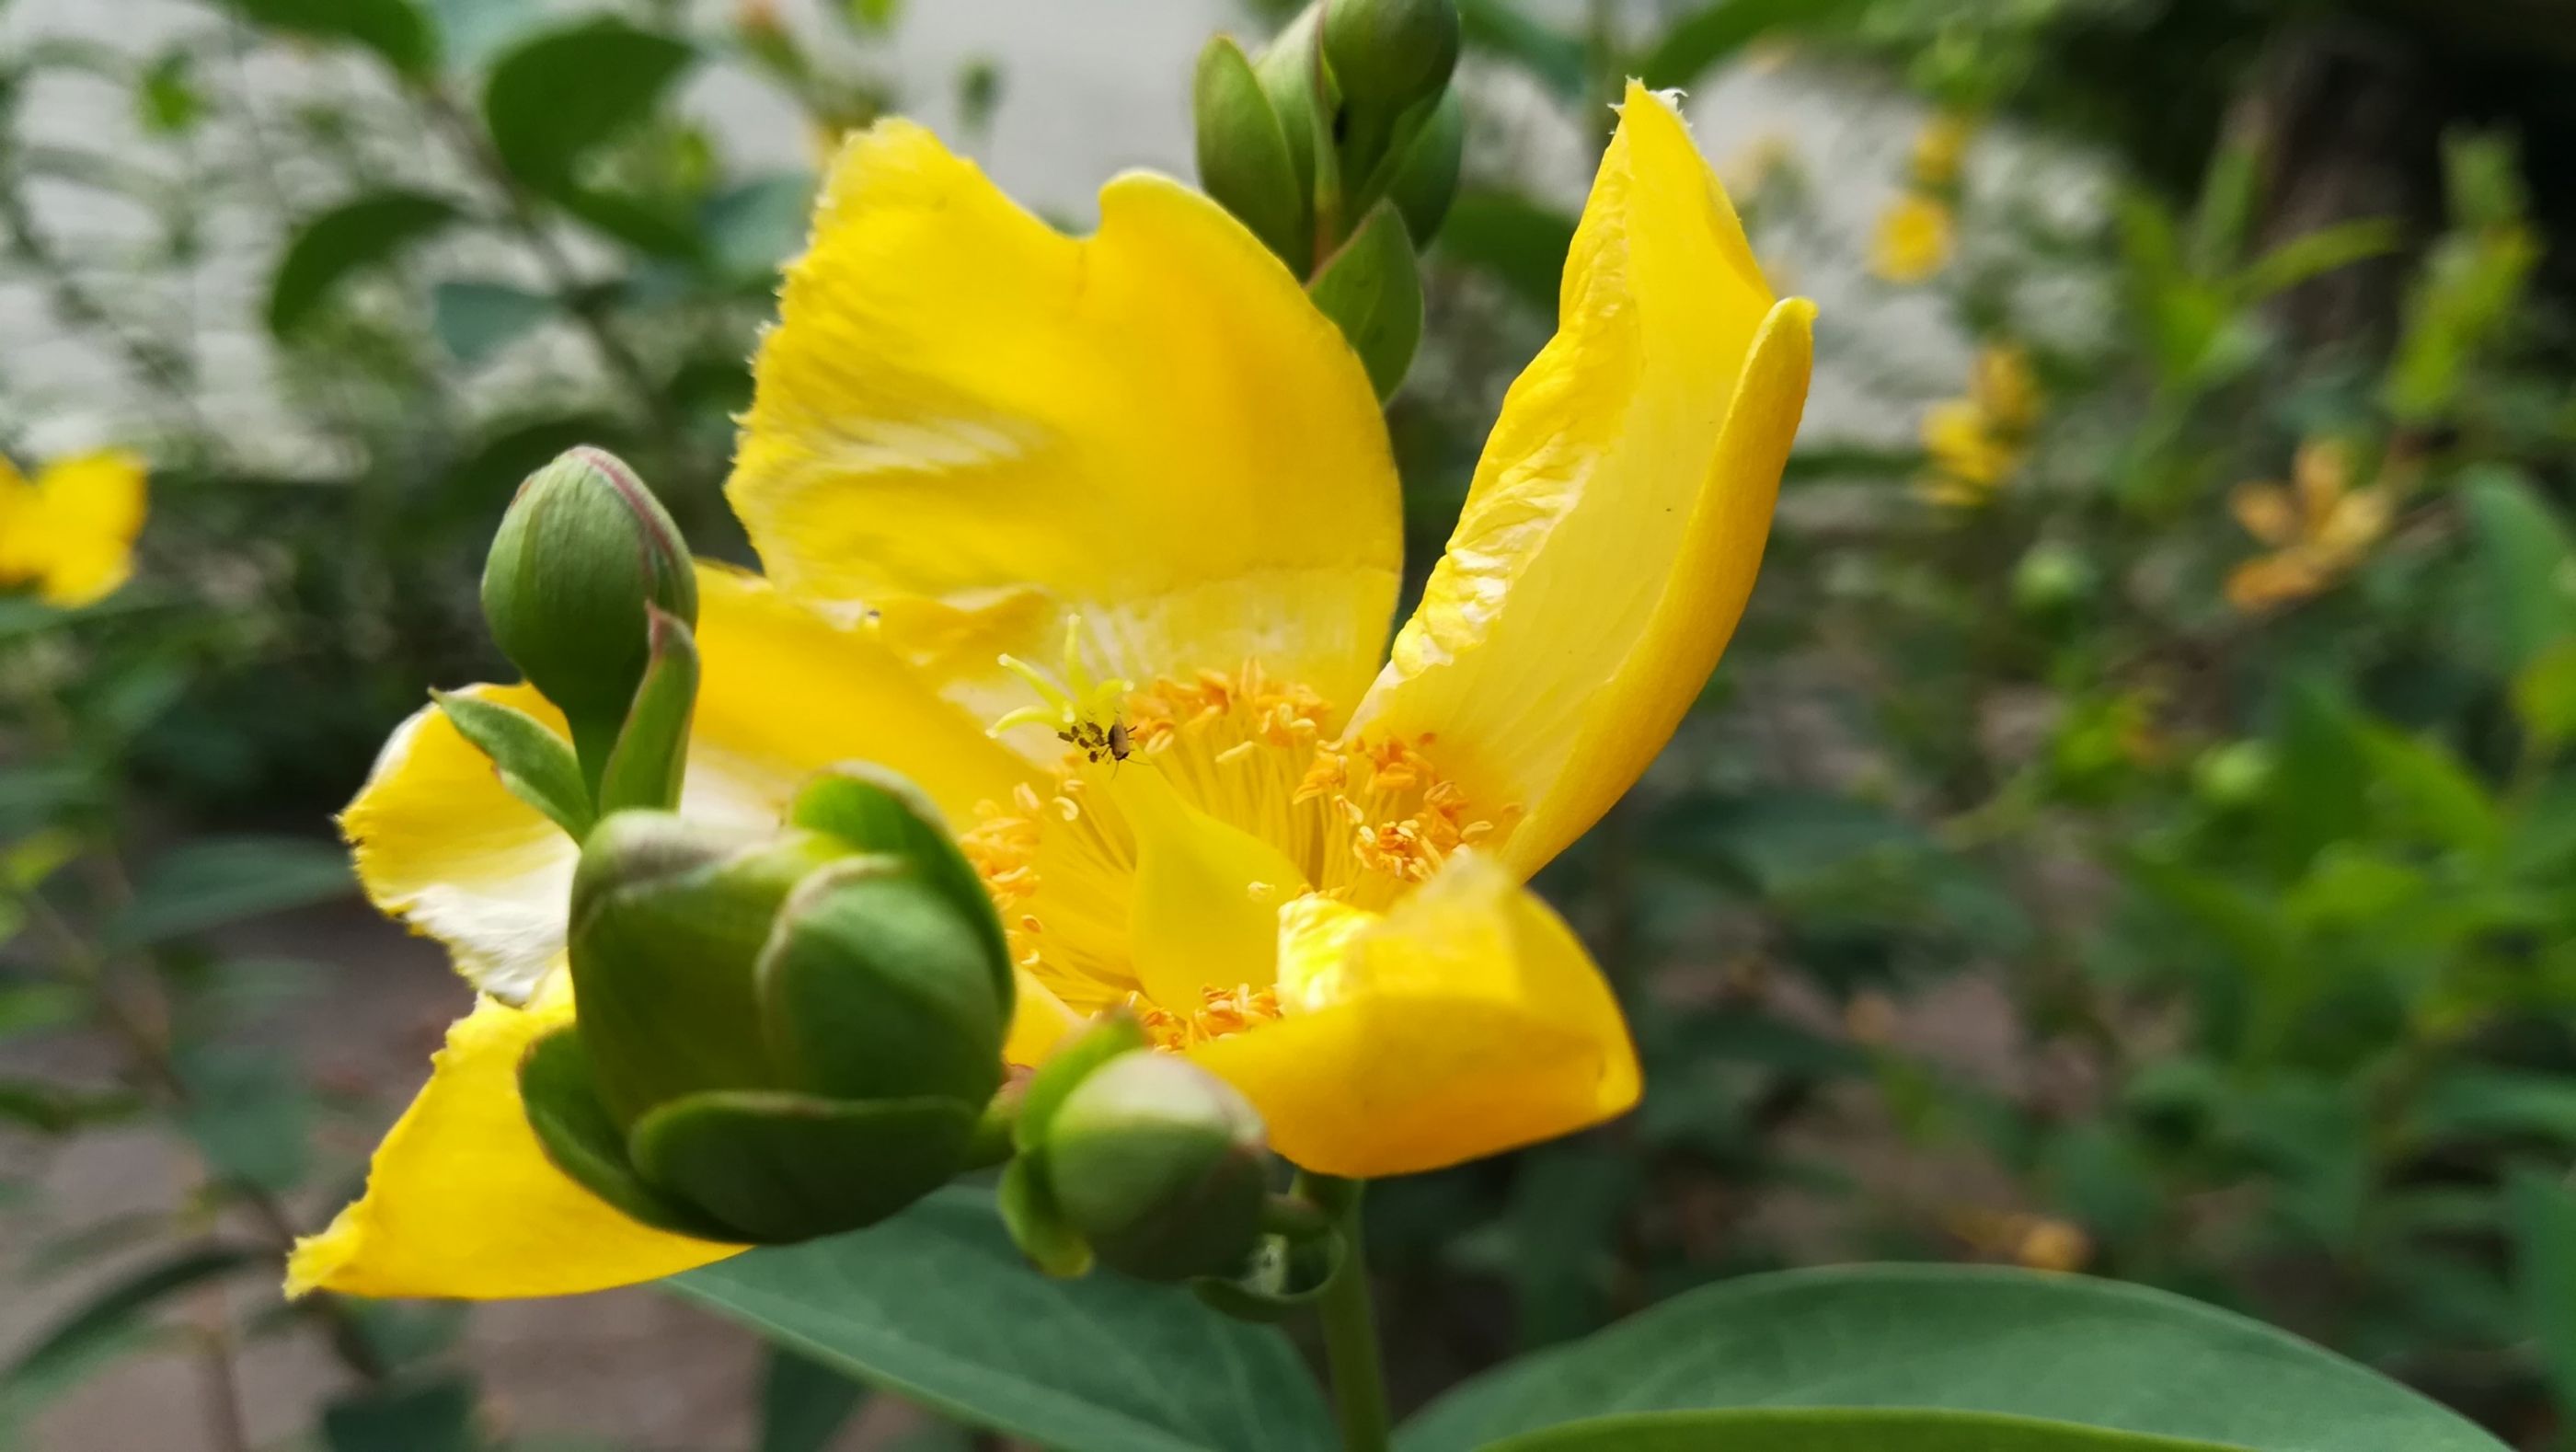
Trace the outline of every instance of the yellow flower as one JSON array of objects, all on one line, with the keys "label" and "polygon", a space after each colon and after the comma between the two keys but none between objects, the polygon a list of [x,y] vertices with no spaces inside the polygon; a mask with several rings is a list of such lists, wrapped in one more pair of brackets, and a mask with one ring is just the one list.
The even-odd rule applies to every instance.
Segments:
[{"label": "yellow flower", "polygon": [[1965,151],[1977,128],[1974,117],[1955,110],[1936,113],[1917,133],[1909,157],[1909,171],[1914,187],[1925,192],[1942,192],[1956,185]]},{"label": "yellow flower", "polygon": [[1968,396],[1939,403],[1927,411],[1921,427],[1921,439],[1933,467],[1918,486],[1926,500],[1949,508],[1983,505],[2021,463],[2039,411],[2037,388],[2024,351],[2010,343],[1982,347],[1973,364]]},{"label": "yellow flower", "polygon": [[1950,207],[1942,200],[1918,191],[1906,191],[1882,215],[1871,247],[1870,268],[1880,279],[1903,286],[1923,282],[1941,271],[1951,259],[1954,248],[1954,223]]},{"label": "yellow flower", "polygon": [[131,575],[131,549],[146,514],[146,467],[139,455],[111,449],[62,459],[45,466],[31,484],[4,459],[0,459],[0,587],[32,585],[45,604],[72,609],[93,603],[115,592]]},{"label": "yellow flower", "polygon": [[[1164,178],[1129,173],[1103,189],[1097,233],[1072,240],[1016,206],[919,127],[892,120],[852,139],[822,193],[810,251],[791,268],[728,490],[769,576],[702,570],[702,682],[684,812],[772,821],[806,773],[857,756],[907,774],[958,823],[1020,956],[1021,1013],[1006,1053],[1030,1063],[1091,1012],[1131,1004],[1161,1041],[1235,1083],[1261,1111],[1281,1154],[1347,1176],[1426,1170],[1567,1132],[1625,1111],[1639,1089],[1634,1053],[1613,996],[1568,927],[1522,885],[1632,784],[1704,685],[1750,592],[1809,374],[1811,305],[1772,298],[1727,201],[1667,100],[1632,86],[1568,259],[1561,330],[1511,390],[1446,554],[1384,661],[1400,570],[1399,490],[1384,425],[1359,359],[1260,242],[1208,200]],[[560,959],[572,844],[505,793],[443,718],[426,712],[398,731],[344,822],[374,900],[448,943],[484,995],[375,1159],[366,1196],[296,1254],[289,1289],[475,1297],[558,1294],[659,1276],[730,1252],[629,1224],[552,1168],[519,1118],[511,1069],[526,1042],[571,1014]],[[525,687],[480,688],[537,709]]]},{"label": "yellow flower", "polygon": [[2251,614],[2315,596],[2351,571],[2389,528],[2400,484],[2386,475],[2368,487],[2353,488],[2351,448],[2339,440],[2312,440],[2302,445],[2294,458],[2291,487],[2268,481],[2241,485],[2230,496],[2231,511],[2250,535],[2272,549],[2236,566],[2225,583],[2226,598],[2238,609]]}]

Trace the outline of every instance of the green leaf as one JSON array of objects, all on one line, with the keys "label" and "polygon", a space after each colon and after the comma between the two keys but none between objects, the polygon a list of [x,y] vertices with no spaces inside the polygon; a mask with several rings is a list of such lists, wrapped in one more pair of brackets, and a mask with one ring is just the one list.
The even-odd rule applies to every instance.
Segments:
[{"label": "green leaf", "polygon": [[476,1396],[472,1382],[460,1376],[406,1388],[374,1389],[335,1401],[322,1415],[322,1442],[329,1452],[475,1452],[481,1441],[475,1424]]},{"label": "green leaf", "polygon": [[1034,1275],[1001,1232],[989,1195],[950,1189],[874,1229],[798,1246],[760,1250],[669,1280],[672,1289],[863,1380],[954,1417],[1072,1452],[1318,1452],[1334,1445],[1330,1419],[1293,1345],[1274,1330],[1231,1323],[1180,1290],[1105,1276],[1062,1282]]},{"label": "green leaf", "polygon": [[14,1398],[25,1390],[61,1383],[79,1370],[95,1364],[101,1352],[120,1344],[146,1313],[174,1295],[245,1268],[274,1265],[274,1254],[222,1245],[193,1245],[132,1271],[103,1287],[29,1346],[0,1376],[0,1397]]},{"label": "green leaf", "polygon": [[767,284],[774,279],[782,264],[796,253],[804,241],[815,197],[815,177],[803,172],[781,172],[744,180],[711,197],[703,207],[700,222],[714,265],[726,277]]},{"label": "green leaf", "polygon": [[772,1347],[765,1361],[761,1390],[761,1426],[756,1452],[822,1452],[859,1407],[867,1392],[864,1386],[833,1367],[783,1347]]},{"label": "green leaf", "polygon": [[592,188],[581,173],[590,153],[652,115],[667,91],[696,57],[686,42],[604,16],[536,35],[512,48],[494,64],[484,92],[484,120],[502,164],[526,187],[607,232],[651,252],[686,255],[696,244],[683,228],[633,198]]},{"label": "green leaf", "polygon": [[1487,1373],[1437,1401],[1404,1428],[1402,1452],[1449,1452],[1580,1419],[1627,1413],[1761,1407],[1940,1410],[2012,1417],[2271,1452],[2502,1452],[2502,1445],[2459,1416],[2363,1367],[2269,1327],[2158,1290],[2073,1276],[1955,1266],[1866,1266],[1749,1277],[1692,1291],[1574,1344]]},{"label": "green leaf", "polygon": [[1424,322],[1423,298],[1413,245],[1399,211],[1392,202],[1380,201],[1346,242],[1321,264],[1307,289],[1317,308],[1335,321],[1362,361],[1378,397],[1390,397],[1402,381],[1420,341]]},{"label": "green leaf", "polygon": [[361,269],[384,262],[400,250],[447,227],[461,216],[454,203],[430,194],[403,191],[385,191],[365,194],[306,221],[294,235],[272,276],[267,318],[272,335],[287,339],[311,317],[342,282]]},{"label": "green leaf", "polygon": [[226,0],[230,7],[253,25],[318,40],[352,42],[376,53],[398,73],[415,80],[433,72],[438,60],[438,37],[425,14],[409,0]]},{"label": "green leaf", "polygon": [[2403,243],[2401,228],[2388,219],[2359,219],[2327,226],[2282,243],[2251,264],[2240,281],[2245,295],[2251,300],[2260,300],[2346,266],[2395,251]]},{"label": "green leaf", "polygon": [[306,1171],[314,1104],[292,1059],[269,1049],[235,1045],[201,1046],[182,1059],[177,1068],[190,1093],[178,1125],[216,1172],[228,1179],[275,1192],[293,1188]]},{"label": "green leaf", "polygon": [[1653,47],[1634,69],[1645,84],[1656,89],[1693,86],[1711,69],[1753,42],[1777,31],[1814,28],[1862,8],[1856,0],[1717,0],[1669,26]]},{"label": "green leaf", "polygon": [[1435,255],[1438,260],[1486,271],[1526,304],[1553,318],[1558,307],[1560,280],[1576,226],[1573,216],[1511,192],[1469,189],[1455,199],[1439,237]]},{"label": "green leaf", "polygon": [[1942,1411],[1742,1410],[1637,1415],[1584,1420],[1496,1443],[1487,1452],[2227,1452],[2215,1444],[2138,1435],[2017,1418]]},{"label": "green leaf", "polygon": [[2576,1407],[2576,1197],[2564,1180],[2529,1168],[2516,1172],[2508,1181],[2506,1196],[2515,1253],[2515,1284],[2522,1296],[2526,1317],[2540,1352],[2542,1364],[2561,1408]]},{"label": "green leaf", "polygon": [[2480,856],[2493,854],[2503,843],[2507,829],[2500,810],[2483,783],[2452,752],[2437,742],[2414,738],[2382,724],[2370,721],[2359,726],[2359,745],[2371,771],[2370,794],[2374,803],[2399,827],[2446,847]]},{"label": "green leaf", "polygon": [[138,77],[136,98],[139,117],[147,131],[160,136],[179,136],[191,131],[204,114],[206,100],[193,75],[194,55],[189,49],[174,47],[158,56]]},{"label": "green leaf", "polygon": [[2483,582],[2489,592],[2490,622],[2498,652],[2506,666],[2518,669],[2532,663],[2552,646],[2576,636],[2576,545],[2565,523],[2522,473],[2502,466],[2481,466],[2461,486],[2473,533],[2484,561]]},{"label": "green leaf", "polygon": [[171,851],[150,864],[131,903],[111,924],[107,937],[111,946],[121,948],[145,946],[241,920],[343,897],[355,886],[346,857],[339,848],[306,839],[246,837],[212,838]]},{"label": "green leaf", "polygon": [[504,787],[518,799],[549,817],[577,843],[585,839],[596,816],[571,744],[534,717],[505,704],[472,695],[432,691],[433,700],[462,736],[490,759]]},{"label": "green leaf", "polygon": [[2543,647],[2516,672],[2511,683],[2511,698],[2520,726],[2543,754],[2554,752],[2576,736],[2576,635]]},{"label": "green leaf", "polygon": [[115,1122],[135,1115],[143,1106],[137,1095],[121,1090],[84,1090],[32,1078],[0,1078],[0,1121],[40,1134],[59,1135],[92,1125]]},{"label": "green leaf", "polygon": [[432,328],[441,343],[454,358],[470,366],[486,361],[557,312],[553,297],[501,283],[470,280],[438,283],[431,293]]}]

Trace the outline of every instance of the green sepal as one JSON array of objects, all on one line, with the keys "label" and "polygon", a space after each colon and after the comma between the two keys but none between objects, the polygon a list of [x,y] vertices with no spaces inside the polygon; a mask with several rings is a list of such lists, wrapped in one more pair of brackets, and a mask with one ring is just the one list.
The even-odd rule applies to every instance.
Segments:
[{"label": "green sepal", "polygon": [[511,706],[473,696],[432,690],[431,695],[443,714],[465,739],[492,760],[502,785],[515,797],[544,814],[578,842],[586,836],[596,818],[576,755],[569,743],[537,719]]},{"label": "green sepal", "polygon": [[1309,297],[1340,329],[1359,356],[1381,401],[1391,395],[1402,381],[1421,338],[1424,323],[1421,284],[1413,246],[1402,217],[1392,202],[1380,201],[1348,240],[1323,263],[1308,286]]},{"label": "green sepal", "polygon": [[685,1199],[755,1243],[792,1242],[873,1225],[907,1207],[954,1176],[977,1114],[974,1108],[947,1099],[922,1099],[853,1103],[779,1091],[722,1091],[687,1096],[654,1109],[636,1123],[628,1138],[632,1162],[647,1182]]},{"label": "green sepal", "polygon": [[1463,104],[1456,90],[1445,91],[1399,156],[1384,195],[1401,213],[1414,248],[1428,248],[1439,229],[1456,194],[1461,174],[1465,125]]},{"label": "green sepal", "polygon": [[688,821],[666,812],[628,811],[609,814],[593,829],[574,874],[568,940],[571,971],[602,1100],[618,1122],[631,1127],[644,1112],[679,1095],[722,1089],[789,1088],[773,1065],[756,986],[756,969],[779,907],[804,875],[848,853],[837,839],[808,831],[773,833]]},{"label": "green sepal", "polygon": [[903,857],[924,880],[945,892],[959,913],[970,920],[990,951],[988,970],[1006,1020],[1015,1002],[1016,980],[1004,931],[983,881],[957,845],[940,811],[919,788],[898,773],[867,762],[842,762],[826,768],[802,787],[787,814],[790,824],[830,834],[860,850]]},{"label": "green sepal", "polygon": [[603,771],[599,793],[601,814],[634,808],[673,810],[679,805],[700,673],[699,658],[689,625],[656,607],[647,607],[649,651],[645,672]]},{"label": "green sepal", "polygon": [[997,1190],[997,1204],[1006,1230],[1033,1266],[1049,1276],[1071,1279],[1087,1274],[1096,1262],[1089,1244],[1064,1220],[1046,1184],[1042,1156],[1023,1153],[1004,1169]]},{"label": "green sepal", "polygon": [[1308,203],[1281,120],[1247,56],[1231,37],[1218,35],[1201,52],[1194,79],[1193,104],[1197,167],[1202,188],[1302,276],[1313,255]]},{"label": "green sepal", "polygon": [[1194,1294],[1208,1306],[1237,1320],[1267,1323],[1283,1321],[1312,1308],[1335,1277],[1341,1273],[1348,1256],[1347,1240],[1337,1232],[1300,1241],[1280,1234],[1265,1235],[1255,1247],[1244,1270],[1235,1276],[1201,1276],[1187,1283]]},{"label": "green sepal", "polygon": [[757,969],[757,991],[774,1063],[797,1089],[838,1099],[946,1098],[980,1112],[1003,1079],[1001,1051],[1010,1016],[1007,979],[996,985],[991,947],[974,919],[904,859],[868,852],[823,866],[802,880],[782,904]]},{"label": "green sepal", "polygon": [[[1262,87],[1287,145],[1299,196],[1308,200],[1316,194],[1319,151],[1330,162],[1332,112],[1337,102],[1317,44],[1321,6],[1311,2],[1297,17],[1281,28],[1252,64]],[[1311,244],[1301,239],[1299,251],[1290,257],[1291,267],[1302,277],[1307,273],[1314,256]],[[1311,216],[1310,207],[1301,203],[1300,212]]]},{"label": "green sepal", "polygon": [[1122,1055],[1149,1048],[1149,1042],[1135,1016],[1120,1008],[1099,1015],[1080,1032],[1057,1048],[1035,1072],[1027,1086],[1013,1132],[1014,1142],[1025,1155],[1038,1145],[1065,1098],[1098,1067]]},{"label": "green sepal", "polygon": [[650,1227],[702,1239],[738,1244],[739,1234],[643,1181],[627,1158],[627,1139],[598,1098],[590,1061],[577,1027],[569,1025],[531,1043],[521,1060],[517,1074],[524,1113],[548,1159],[564,1174],[631,1219]]}]

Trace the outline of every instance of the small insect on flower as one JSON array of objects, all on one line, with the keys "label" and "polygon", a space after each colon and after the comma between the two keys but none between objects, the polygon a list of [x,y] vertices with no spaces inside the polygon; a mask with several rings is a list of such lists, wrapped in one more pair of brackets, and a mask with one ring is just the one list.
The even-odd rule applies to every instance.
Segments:
[{"label": "small insect on flower", "polygon": [[1122,720],[1113,719],[1104,729],[1096,720],[1084,719],[1056,732],[1056,737],[1083,752],[1087,761],[1096,764],[1104,759],[1123,763],[1132,751],[1130,731]]}]

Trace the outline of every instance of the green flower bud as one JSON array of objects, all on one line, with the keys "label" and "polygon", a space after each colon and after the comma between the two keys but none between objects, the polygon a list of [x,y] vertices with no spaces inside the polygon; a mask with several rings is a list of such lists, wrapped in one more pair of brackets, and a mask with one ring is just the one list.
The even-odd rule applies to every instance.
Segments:
[{"label": "green flower bud", "polygon": [[1351,105],[1393,115],[1436,96],[1447,85],[1461,50],[1461,29],[1456,0],[1326,0],[1321,26],[1322,48],[1342,92]]},{"label": "green flower bud", "polygon": [[569,948],[579,1023],[533,1049],[520,1075],[530,1120],[558,1167],[641,1221],[712,1238],[762,1242],[800,1239],[874,1223],[963,1169],[978,1118],[1003,1081],[1001,1049],[1012,1007],[1012,972],[988,899],[960,889],[958,851],[910,787],[854,770],[830,775],[803,796],[789,825],[772,831],[710,825],[652,809],[611,812],[590,833],[574,877]]},{"label": "green flower bud", "polygon": [[697,609],[696,579],[685,544],[667,513],[627,466],[605,451],[587,447],[570,450],[523,481],[496,534],[480,586],[483,608],[495,641],[528,680],[566,715],[586,777],[594,788],[646,669],[649,650],[648,605],[694,626]]},{"label": "green flower bud", "polygon": [[1227,1084],[1183,1059],[1150,1051],[1112,1057],[1082,1080],[1055,1109],[1042,1135],[1043,1174],[1055,1212],[1108,1265],[1144,1279],[1174,1281],[1241,1270],[1259,1238],[1267,1183],[1267,1154],[1262,1124],[1248,1103]]},{"label": "green flower bud", "polygon": [[847,845],[822,833],[718,827],[658,811],[623,811],[602,819],[585,844],[572,887],[569,946],[576,1001],[604,1105],[626,1128],[653,1106],[695,1091],[796,1088],[773,1060],[755,971],[783,904],[804,878],[851,854]]}]

